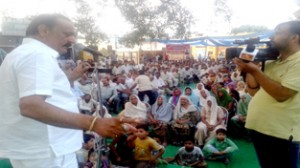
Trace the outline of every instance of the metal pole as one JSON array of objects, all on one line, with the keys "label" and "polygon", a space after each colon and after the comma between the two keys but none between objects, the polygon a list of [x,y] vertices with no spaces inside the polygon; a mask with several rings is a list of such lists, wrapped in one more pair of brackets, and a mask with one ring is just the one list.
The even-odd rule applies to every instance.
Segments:
[{"label": "metal pole", "polygon": [[[109,161],[108,156],[109,150],[107,146],[107,143],[106,138],[100,137],[100,135],[97,139],[95,143],[96,143],[96,150],[98,150],[97,168],[108,168],[109,166]],[[105,112],[102,105],[101,93],[100,80],[99,76],[98,67],[99,64],[98,59],[94,59],[96,60],[94,71],[94,72],[96,75],[97,90],[97,94],[99,106],[99,115],[103,118],[104,118]],[[103,158],[105,159],[102,159]]]}]

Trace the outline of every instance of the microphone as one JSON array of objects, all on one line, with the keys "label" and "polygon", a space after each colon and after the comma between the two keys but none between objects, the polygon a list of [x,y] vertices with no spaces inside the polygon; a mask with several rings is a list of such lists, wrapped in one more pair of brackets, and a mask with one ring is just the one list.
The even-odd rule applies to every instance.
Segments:
[{"label": "microphone", "polygon": [[79,43],[75,43],[73,46],[74,50],[79,52],[82,51],[86,51],[90,53],[95,56],[105,56],[100,52],[98,51],[85,46],[83,44]]}]

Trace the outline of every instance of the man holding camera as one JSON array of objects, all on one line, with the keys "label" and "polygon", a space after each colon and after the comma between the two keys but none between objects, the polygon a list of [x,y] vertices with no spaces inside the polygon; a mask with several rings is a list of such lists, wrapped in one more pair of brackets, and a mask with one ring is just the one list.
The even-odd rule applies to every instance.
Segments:
[{"label": "man holding camera", "polygon": [[242,72],[247,73],[246,82],[247,82],[249,91],[253,93],[254,95],[249,105],[248,114],[246,121],[246,127],[251,130],[251,136],[259,161],[261,168],[298,168],[300,129],[300,71],[300,21],[290,21],[279,24],[275,29],[274,35],[270,38],[273,46],[281,53],[277,60],[268,62],[265,67],[265,71],[263,72],[252,62],[246,63],[236,57],[234,61]]}]

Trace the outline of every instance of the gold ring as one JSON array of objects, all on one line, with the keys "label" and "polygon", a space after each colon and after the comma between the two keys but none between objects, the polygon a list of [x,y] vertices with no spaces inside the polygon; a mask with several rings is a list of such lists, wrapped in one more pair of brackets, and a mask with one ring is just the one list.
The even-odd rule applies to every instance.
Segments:
[{"label": "gold ring", "polygon": [[119,137],[117,136],[119,135],[115,134],[115,138]]}]

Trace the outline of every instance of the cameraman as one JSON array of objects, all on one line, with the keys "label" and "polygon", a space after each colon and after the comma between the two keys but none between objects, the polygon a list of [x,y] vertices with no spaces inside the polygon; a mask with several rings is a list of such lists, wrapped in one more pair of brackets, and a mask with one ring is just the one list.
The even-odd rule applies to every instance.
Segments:
[{"label": "cameraman", "polygon": [[248,89],[255,94],[250,103],[248,109],[248,115],[246,121],[246,127],[251,130],[251,136],[259,161],[261,168],[297,168],[298,166],[300,131],[300,74],[300,21],[290,21],[279,24],[275,29],[274,35],[270,38],[273,46],[280,51],[280,56],[277,60],[268,62],[265,67],[265,71],[263,72],[253,63],[246,63],[236,57],[234,61],[240,69],[242,71],[247,73],[246,81],[248,85]]}]

